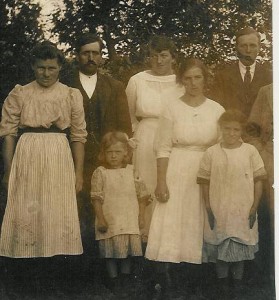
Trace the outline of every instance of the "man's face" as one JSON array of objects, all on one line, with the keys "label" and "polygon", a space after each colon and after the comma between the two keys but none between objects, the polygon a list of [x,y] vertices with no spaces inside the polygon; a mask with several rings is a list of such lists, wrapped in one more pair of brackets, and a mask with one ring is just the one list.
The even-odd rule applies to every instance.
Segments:
[{"label": "man's face", "polygon": [[49,87],[55,83],[58,79],[59,73],[61,68],[62,67],[58,64],[57,59],[47,59],[45,60],[41,59],[37,59],[33,65],[32,66],[36,79],[37,83],[44,87]]},{"label": "man's face", "polygon": [[260,43],[258,38],[256,34],[252,33],[251,34],[243,35],[237,38],[236,49],[238,53],[239,58],[242,63],[247,66],[252,65],[255,61],[258,54],[260,50]]},{"label": "man's face", "polygon": [[86,75],[91,76],[89,75],[93,75],[96,73],[97,69],[100,64],[102,60],[101,51],[99,42],[94,42],[82,46],[77,56],[77,60],[79,64],[79,70]]}]

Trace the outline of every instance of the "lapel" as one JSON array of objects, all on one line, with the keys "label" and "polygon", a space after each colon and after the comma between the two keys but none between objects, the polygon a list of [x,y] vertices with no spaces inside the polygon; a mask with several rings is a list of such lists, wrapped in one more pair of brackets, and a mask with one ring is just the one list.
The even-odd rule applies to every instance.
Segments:
[{"label": "lapel", "polygon": [[236,63],[232,65],[230,74],[229,83],[233,88],[237,87],[238,89],[244,85],[239,68],[238,61]]},{"label": "lapel", "polygon": [[255,69],[254,76],[251,83],[251,87],[257,86],[255,87],[257,87],[261,85],[262,80],[262,76],[264,76],[264,74],[262,74],[262,70],[261,66],[256,63]]},{"label": "lapel", "polygon": [[73,86],[78,89],[79,89],[83,97],[84,102],[84,106],[86,107],[88,106],[89,98],[81,83],[79,76],[79,72],[77,71],[76,71],[73,78]]},{"label": "lapel", "polygon": [[101,114],[101,119],[103,119],[107,108],[107,106],[111,98],[111,88],[109,84],[108,85],[108,80],[104,75],[97,73],[97,81],[95,90],[90,100],[90,102],[92,102],[96,101],[97,104]]},{"label": "lapel", "polygon": [[73,78],[73,83],[72,81],[73,87],[74,87],[79,89],[83,97],[83,101],[84,105],[85,113],[88,114],[90,109],[89,108],[91,102],[91,104],[96,103],[97,113],[100,113],[101,120],[103,119],[107,108],[107,106],[111,100],[112,94],[112,90],[109,78],[99,73],[97,73],[97,80],[95,89],[91,98],[89,98],[82,85],[79,76],[79,71],[77,70],[74,75]]}]

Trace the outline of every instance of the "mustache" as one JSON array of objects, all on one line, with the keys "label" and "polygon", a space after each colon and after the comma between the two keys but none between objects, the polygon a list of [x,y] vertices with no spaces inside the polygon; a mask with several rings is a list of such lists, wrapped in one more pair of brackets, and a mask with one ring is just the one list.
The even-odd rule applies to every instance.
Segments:
[{"label": "mustache", "polygon": [[244,55],[237,51],[237,55],[240,60],[241,58],[251,62],[255,62],[254,61],[250,56],[246,55]]},{"label": "mustache", "polygon": [[94,61],[90,61],[85,65],[97,65]]}]

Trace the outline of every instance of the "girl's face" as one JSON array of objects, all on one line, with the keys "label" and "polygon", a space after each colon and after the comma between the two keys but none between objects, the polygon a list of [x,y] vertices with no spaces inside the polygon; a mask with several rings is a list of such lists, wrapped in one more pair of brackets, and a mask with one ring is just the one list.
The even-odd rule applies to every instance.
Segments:
[{"label": "girl's face", "polygon": [[223,140],[223,144],[224,146],[229,148],[238,147],[242,133],[242,127],[240,123],[236,121],[230,121],[228,122],[223,122],[221,125],[222,136]]},{"label": "girl's face", "polygon": [[127,155],[127,150],[125,146],[122,142],[115,142],[117,143],[113,144],[105,150],[105,156],[106,162],[110,167],[115,169],[120,168],[123,166],[123,162]]},{"label": "girl's face", "polygon": [[191,96],[198,96],[203,94],[204,86],[204,76],[202,70],[198,67],[194,67],[190,69],[186,71],[185,71],[182,77],[182,82],[185,88],[187,94]]}]

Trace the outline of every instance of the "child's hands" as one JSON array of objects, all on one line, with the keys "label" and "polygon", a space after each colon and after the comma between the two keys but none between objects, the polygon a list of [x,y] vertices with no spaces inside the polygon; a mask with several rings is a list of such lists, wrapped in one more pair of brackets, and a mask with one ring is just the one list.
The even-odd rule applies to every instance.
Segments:
[{"label": "child's hands", "polygon": [[103,220],[98,220],[97,228],[99,232],[104,233],[106,233],[108,229],[108,225],[105,219],[101,219]]},{"label": "child's hands", "polygon": [[144,214],[139,214],[138,221],[139,225],[139,229],[143,229],[145,225],[145,221]]},{"label": "child's hands", "polygon": [[249,225],[250,229],[252,229],[256,220],[256,210],[253,208],[251,208],[248,219],[249,219]]},{"label": "child's hands", "polygon": [[157,201],[158,201],[162,203],[167,202],[169,198],[169,191],[167,186],[165,182],[164,184],[157,184],[155,192],[155,194]]},{"label": "child's hands", "polygon": [[211,207],[207,208],[206,207],[208,217],[208,221],[211,229],[212,230],[214,229],[215,219],[215,217],[212,211]]}]

